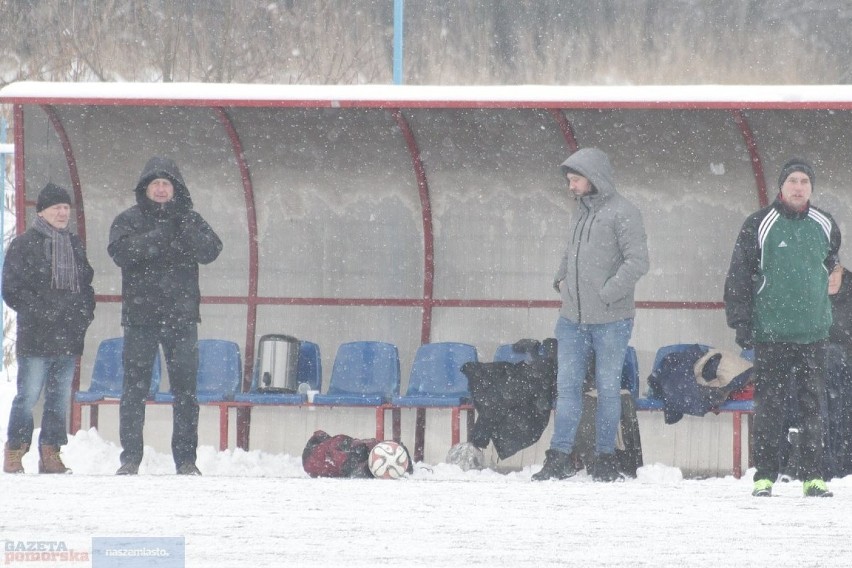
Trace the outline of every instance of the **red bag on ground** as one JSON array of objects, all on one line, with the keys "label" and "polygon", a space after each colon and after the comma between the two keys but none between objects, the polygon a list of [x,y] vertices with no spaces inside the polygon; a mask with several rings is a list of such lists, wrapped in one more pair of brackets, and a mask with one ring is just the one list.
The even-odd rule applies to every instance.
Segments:
[{"label": "red bag on ground", "polygon": [[303,468],[312,477],[330,477],[369,478],[373,477],[368,466],[369,451],[379,442],[375,439],[356,439],[346,435],[331,436],[323,430],[316,430],[308,441],[302,455]]}]

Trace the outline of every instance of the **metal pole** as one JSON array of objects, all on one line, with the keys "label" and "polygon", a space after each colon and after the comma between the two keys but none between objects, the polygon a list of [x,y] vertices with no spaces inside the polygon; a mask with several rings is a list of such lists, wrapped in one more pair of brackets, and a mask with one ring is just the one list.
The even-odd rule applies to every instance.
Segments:
[{"label": "metal pole", "polygon": [[393,51],[393,83],[399,85],[403,83],[403,22],[404,0],[394,0],[394,28]]},{"label": "metal pole", "polygon": [[[6,153],[11,154],[13,151],[6,142],[7,136],[7,123],[5,117],[0,117],[0,210],[0,244],[0,272],[1,274],[5,258],[5,224],[6,204],[5,200],[6,174]],[[0,302],[0,328],[4,326],[3,312],[4,308],[2,300]]]}]

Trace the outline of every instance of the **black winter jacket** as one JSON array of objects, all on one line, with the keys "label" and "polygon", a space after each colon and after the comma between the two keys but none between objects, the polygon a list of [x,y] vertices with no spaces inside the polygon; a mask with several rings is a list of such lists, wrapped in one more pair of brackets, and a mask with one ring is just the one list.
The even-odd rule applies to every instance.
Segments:
[{"label": "black winter jacket", "polygon": [[[198,265],[213,262],[222,251],[222,242],[204,218],[192,209],[193,205],[189,192],[177,167],[171,159],[153,158],[146,164],[135,190],[137,204],[116,217],[111,226],[108,251],[112,259],[122,269],[122,325],[180,325],[200,322],[199,308],[200,298]],[[174,198],[166,204],[159,204],[146,197],[146,186],[156,178],[170,179],[174,187]]]},{"label": "black winter jacket", "polygon": [[833,322],[830,331],[830,342],[842,345],[848,348],[852,348],[852,273],[844,267],[840,290],[834,295],[829,296],[832,304],[833,316]]},{"label": "black winter jacket", "polygon": [[85,333],[94,317],[95,300],[92,286],[93,270],[88,261],[83,244],[75,234],[70,236],[76,262],[80,289],[78,293],[52,288],[51,248],[50,239],[33,227],[12,241],[6,254],[3,269],[2,296],[7,305],[17,312],[17,329],[16,352],[18,356],[43,357],[65,355],[82,355]]}]

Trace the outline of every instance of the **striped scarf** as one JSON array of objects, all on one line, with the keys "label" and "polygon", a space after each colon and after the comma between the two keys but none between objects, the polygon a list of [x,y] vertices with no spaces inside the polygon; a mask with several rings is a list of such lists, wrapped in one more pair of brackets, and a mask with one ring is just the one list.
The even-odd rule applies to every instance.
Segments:
[{"label": "striped scarf", "polygon": [[51,259],[52,278],[50,286],[54,289],[69,290],[73,293],[80,293],[80,288],[76,261],[68,229],[57,229],[51,225],[43,218],[39,216],[35,221],[33,226],[40,233],[48,237],[45,246],[46,252]]}]

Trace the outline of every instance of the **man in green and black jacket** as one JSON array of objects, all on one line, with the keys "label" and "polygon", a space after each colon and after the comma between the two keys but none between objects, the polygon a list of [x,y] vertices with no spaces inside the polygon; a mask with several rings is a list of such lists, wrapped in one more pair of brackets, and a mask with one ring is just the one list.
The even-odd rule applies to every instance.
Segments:
[{"label": "man in green and black jacket", "polygon": [[755,416],[754,425],[755,496],[769,496],[779,471],[779,449],[785,418],[784,402],[788,386],[793,384],[801,415],[801,464],[805,496],[831,496],[821,472],[823,427],[820,405],[825,395],[825,346],[832,320],[828,283],[830,272],[839,268],[840,231],[831,215],[809,204],[815,178],[812,166],[802,158],[792,158],[783,166],[779,180],[780,192],[773,203],[748,217],[743,225],[735,245],[725,285],[724,295],[728,325],[736,330],[736,341],[744,349],[754,349]]}]

